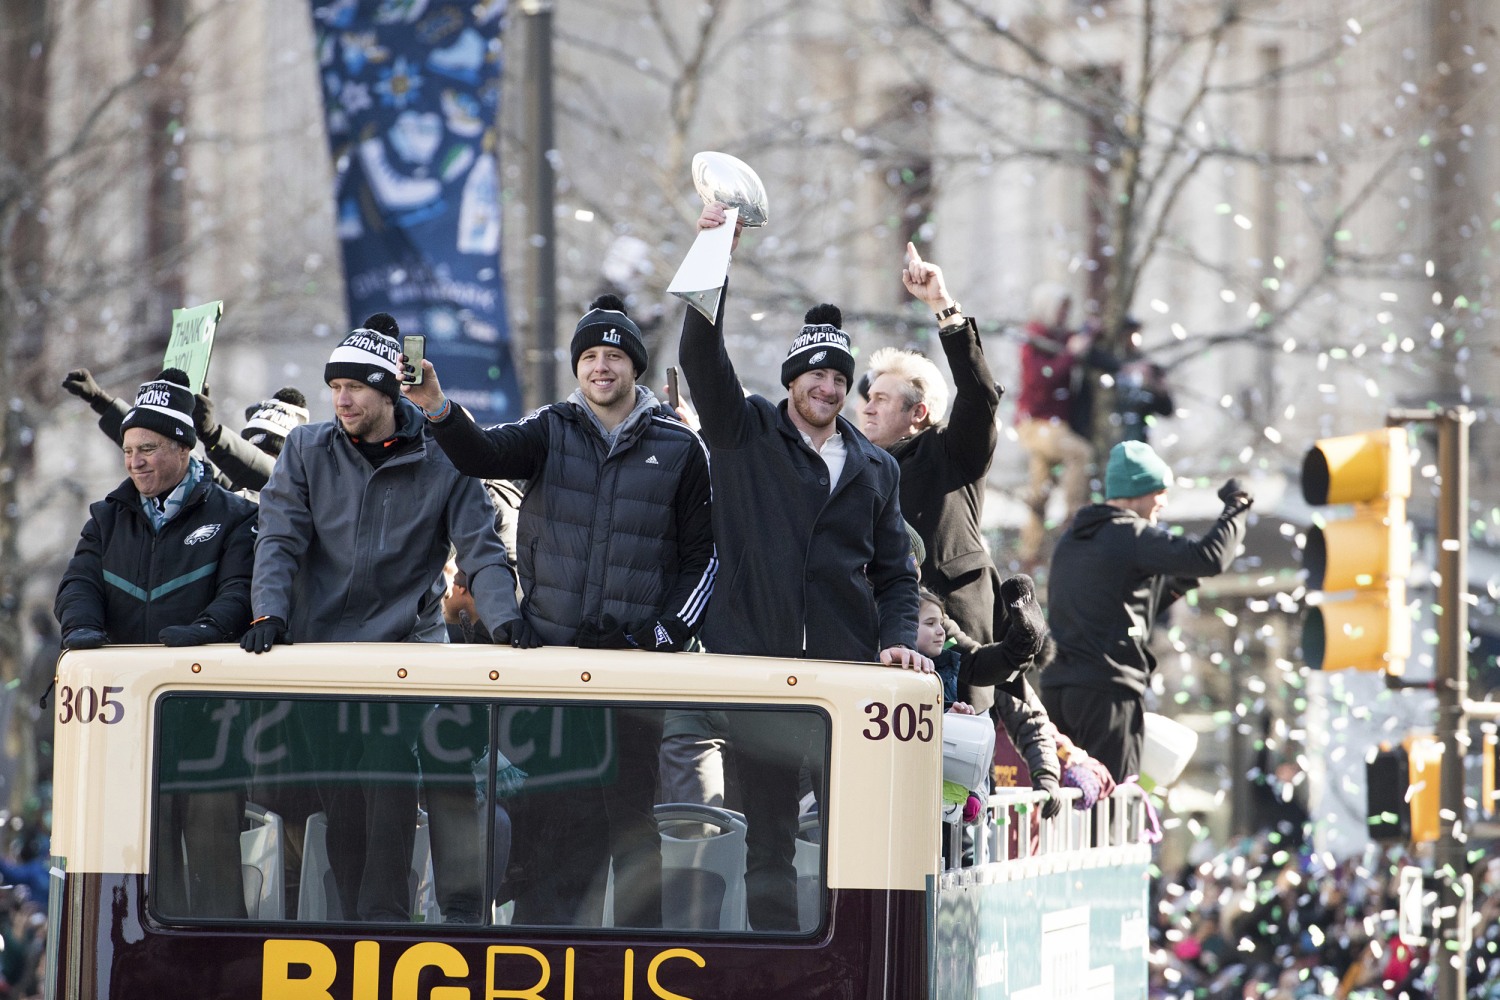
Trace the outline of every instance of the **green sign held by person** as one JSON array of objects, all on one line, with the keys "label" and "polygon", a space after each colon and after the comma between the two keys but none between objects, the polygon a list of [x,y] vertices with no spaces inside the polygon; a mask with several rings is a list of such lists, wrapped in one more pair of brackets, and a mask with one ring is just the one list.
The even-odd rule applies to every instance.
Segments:
[{"label": "green sign held by person", "polygon": [[171,335],[162,368],[179,368],[188,375],[190,387],[194,393],[201,392],[207,374],[216,326],[223,314],[224,304],[222,299],[199,306],[173,310]]}]

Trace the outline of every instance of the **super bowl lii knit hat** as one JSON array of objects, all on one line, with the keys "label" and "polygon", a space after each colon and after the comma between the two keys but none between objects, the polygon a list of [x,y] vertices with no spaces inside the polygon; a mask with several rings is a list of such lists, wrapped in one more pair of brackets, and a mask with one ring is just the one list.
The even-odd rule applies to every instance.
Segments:
[{"label": "super bowl lii knit hat", "polygon": [[310,418],[305,397],[300,391],[291,386],[279,390],[270,398],[246,408],[247,422],[241,432],[241,437],[258,446],[270,438],[284,439],[294,427],[308,422]]},{"label": "super bowl lii knit hat", "polygon": [[1156,493],[1168,488],[1172,480],[1171,469],[1146,442],[1126,441],[1115,445],[1110,452],[1107,463],[1105,481],[1105,499],[1127,499]]},{"label": "super bowl lii knit hat", "polygon": [[821,368],[831,368],[844,374],[847,383],[853,383],[855,365],[849,336],[841,329],[842,319],[841,310],[830,304],[820,304],[806,312],[804,326],[789,348],[781,370],[782,385],[787,388],[800,374]]},{"label": "super bowl lii knit hat", "polygon": [[197,439],[193,417],[195,399],[189,385],[189,377],[181,369],[171,368],[162,371],[157,378],[140,386],[133,405],[122,420],[121,427],[122,432],[133,427],[138,427],[153,431],[188,448],[195,446]]},{"label": "super bowl lii knit hat", "polygon": [[591,304],[590,309],[580,320],[575,329],[571,344],[572,369],[576,373],[580,357],[588,349],[600,346],[613,346],[623,351],[632,361],[637,378],[648,368],[648,356],[640,330],[626,313],[624,302],[615,295],[606,294],[598,297]]},{"label": "super bowl lii knit hat", "polygon": [[335,349],[324,369],[324,383],[340,378],[358,380],[387,395],[394,401],[400,398],[399,358],[402,352],[399,343],[391,337],[374,329],[361,328],[353,330]]}]

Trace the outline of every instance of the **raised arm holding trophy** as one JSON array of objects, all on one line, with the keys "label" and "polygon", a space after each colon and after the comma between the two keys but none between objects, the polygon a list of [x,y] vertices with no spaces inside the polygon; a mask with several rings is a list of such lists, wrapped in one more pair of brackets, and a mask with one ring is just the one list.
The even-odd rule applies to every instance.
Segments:
[{"label": "raised arm holding trophy", "polygon": [[760,179],[750,167],[738,159],[725,153],[706,151],[694,155],[692,170],[694,185],[707,206],[724,205],[727,225],[700,229],[694,243],[668,288],[669,292],[684,299],[712,322],[716,314],[728,272],[730,255],[740,231],[746,227],[760,227],[768,222],[767,196]]},{"label": "raised arm holding trophy", "polygon": [[[748,217],[728,183],[704,184],[710,172],[717,181],[755,179],[747,167],[733,177],[698,168],[695,160],[695,184],[707,203],[698,220],[698,239],[669,290],[688,300],[679,357],[712,455],[713,526],[720,567],[701,637],[709,652],[869,662],[932,672],[932,662],[916,650],[918,583],[898,500],[899,469],[893,456],[872,444],[840,414],[856,365],[839,308],[826,304],[813,307],[792,340],[779,374],[788,397],[779,401],[744,392],[725,347],[722,297],[737,226],[764,220]],[[744,812],[748,823],[746,884],[750,925],[757,930],[798,930],[796,875],[792,860],[798,825],[799,773],[804,761],[815,770],[821,766],[815,724],[805,712],[757,712],[754,724],[730,724],[727,735],[739,762]],[[787,567],[797,567],[805,579],[788,580]],[[712,268],[695,255],[714,253]]]}]

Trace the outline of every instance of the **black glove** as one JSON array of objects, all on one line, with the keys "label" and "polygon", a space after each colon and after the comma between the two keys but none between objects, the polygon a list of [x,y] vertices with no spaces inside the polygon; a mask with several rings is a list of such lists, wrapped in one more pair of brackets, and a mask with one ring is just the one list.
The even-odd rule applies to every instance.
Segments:
[{"label": "black glove", "polygon": [[276,643],[292,644],[286,622],[275,616],[265,616],[252,623],[242,637],[240,644],[244,650],[258,654],[269,651]]},{"label": "black glove", "polygon": [[656,621],[648,621],[637,627],[632,628],[627,638],[632,645],[648,651],[675,652],[682,650],[690,638],[691,634],[687,626],[674,616],[664,616]]},{"label": "black glove", "polygon": [[542,638],[535,628],[522,617],[519,617],[503,623],[492,633],[492,641],[496,644],[508,644],[516,648],[531,649],[543,646]]},{"label": "black glove", "polygon": [[223,641],[229,637],[213,622],[198,622],[189,625],[171,626],[161,629],[158,640],[168,647],[179,647],[194,646]]},{"label": "black glove", "polygon": [[61,643],[63,648],[73,650],[96,649],[106,644],[108,640],[107,634],[101,629],[85,626],[70,629],[62,638]]},{"label": "black glove", "polygon": [[631,648],[632,641],[625,627],[610,615],[605,615],[598,621],[584,621],[578,631],[576,644],[579,648],[590,649],[612,649]]},{"label": "black glove", "polygon": [[80,368],[68,372],[61,384],[62,388],[86,402],[96,413],[103,414],[115,400],[98,385],[88,369]]},{"label": "black glove", "polygon": [[1235,516],[1251,507],[1254,501],[1253,494],[1243,487],[1238,479],[1232,477],[1217,491],[1217,495],[1225,503],[1224,516]]},{"label": "black glove", "polygon": [[208,446],[216,445],[222,429],[215,417],[215,406],[209,394],[209,387],[205,384],[202,391],[195,396],[193,418],[198,437]]},{"label": "black glove", "polygon": [[1049,798],[1039,804],[1040,812],[1043,818],[1050,819],[1056,816],[1061,811],[1062,803],[1058,780],[1045,776],[1034,778],[1033,784],[1034,790],[1046,792]]},{"label": "black glove", "polygon": [[1047,632],[1047,626],[1035,594],[1034,582],[1028,574],[1018,574],[1005,580],[1000,584],[999,593],[1008,620],[1005,634],[1001,640],[1002,649],[1017,664],[1035,658],[1042,648]]}]

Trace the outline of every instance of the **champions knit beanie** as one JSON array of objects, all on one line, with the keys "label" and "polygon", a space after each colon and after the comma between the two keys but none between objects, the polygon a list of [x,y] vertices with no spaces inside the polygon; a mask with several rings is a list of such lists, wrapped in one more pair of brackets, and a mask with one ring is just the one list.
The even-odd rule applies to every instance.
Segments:
[{"label": "champions knit beanie", "polygon": [[841,328],[842,314],[838,307],[830,304],[819,304],[806,312],[804,326],[789,348],[781,370],[782,387],[788,387],[800,374],[821,368],[831,368],[845,375],[846,384],[853,385],[855,367],[850,338]]},{"label": "champions knit beanie", "polygon": [[171,368],[162,371],[157,378],[140,386],[133,406],[122,419],[121,430],[138,427],[154,431],[189,448],[195,447],[197,440],[193,417],[195,398],[189,386],[189,377],[181,369]]},{"label": "champions knit beanie", "polygon": [[324,383],[340,378],[358,380],[385,394],[395,401],[400,398],[399,358],[401,354],[400,344],[390,336],[375,329],[362,328],[353,330],[335,349],[324,369]]},{"label": "champions knit beanie", "polygon": [[588,349],[601,346],[612,346],[622,350],[631,360],[637,378],[648,368],[648,356],[640,330],[626,313],[624,302],[616,295],[606,294],[598,297],[591,303],[589,311],[578,321],[571,343],[572,370],[576,374],[580,357]]},{"label": "champions knit beanie", "polygon": [[260,445],[268,439],[285,439],[292,429],[311,420],[305,397],[300,391],[291,386],[279,390],[270,398],[247,408],[247,422],[240,435],[252,444]]},{"label": "champions knit beanie", "polygon": [[1171,469],[1146,442],[1126,441],[1115,445],[1110,452],[1107,463],[1105,481],[1105,499],[1127,499],[1152,494],[1168,488],[1172,479]]}]

